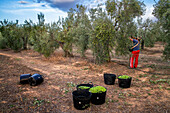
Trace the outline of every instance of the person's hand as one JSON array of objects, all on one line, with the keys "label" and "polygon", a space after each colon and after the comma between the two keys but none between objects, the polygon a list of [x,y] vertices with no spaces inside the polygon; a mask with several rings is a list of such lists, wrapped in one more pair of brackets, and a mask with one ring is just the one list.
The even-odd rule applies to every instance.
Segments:
[{"label": "person's hand", "polygon": [[130,40],[133,41],[133,38],[129,37]]}]

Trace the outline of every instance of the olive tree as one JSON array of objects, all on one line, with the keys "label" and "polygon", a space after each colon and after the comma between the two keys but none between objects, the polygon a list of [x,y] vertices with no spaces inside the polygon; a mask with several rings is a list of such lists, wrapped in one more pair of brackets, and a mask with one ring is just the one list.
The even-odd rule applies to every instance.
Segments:
[{"label": "olive tree", "polygon": [[165,35],[161,38],[164,38],[165,39],[167,44],[166,45],[164,51],[164,53],[163,53],[166,59],[170,59],[170,37],[169,39],[170,35],[170,31],[169,33],[170,25],[170,4],[169,0],[160,0],[154,5],[154,9],[153,13],[156,18],[157,18],[160,23],[164,33]]},{"label": "olive tree", "polygon": [[82,54],[80,55],[84,57],[85,56],[85,52],[88,48],[90,33],[89,31],[91,31],[91,25],[88,15],[86,13],[87,8],[86,7],[81,5],[77,5],[77,10],[74,11],[76,11],[75,15],[75,19],[73,29],[74,27],[73,31],[74,43],[78,49],[78,52]]},{"label": "olive tree", "polygon": [[113,50],[115,40],[114,39],[115,31],[113,29],[113,24],[111,20],[106,14],[106,12],[102,11],[102,10],[99,6],[96,10],[95,15],[96,13],[96,17],[93,21],[92,27],[93,29],[91,30],[90,43],[90,47],[93,52],[93,53],[95,60],[96,63],[99,64],[106,62],[110,62],[111,60],[112,48]]},{"label": "olive tree", "polygon": [[2,35],[3,39],[1,41],[5,42],[4,43],[4,47],[11,48],[13,50],[18,51],[22,49],[22,44],[23,42],[21,37],[22,33],[22,29],[21,26],[18,25],[18,20],[16,20],[16,22],[11,21],[10,23],[8,20],[3,20],[5,21],[0,21],[1,24],[0,31]]},{"label": "olive tree", "polygon": [[135,18],[140,16],[144,14],[145,8],[145,4],[143,2],[136,0],[107,0],[106,3],[106,8],[108,16],[112,19],[113,23],[113,31],[116,32],[114,37],[116,38],[116,45],[117,43],[116,49],[116,53],[122,55],[127,54],[128,49],[127,48],[130,42],[128,41],[127,37],[132,36],[130,35],[137,36],[137,27],[135,22],[134,21]]}]

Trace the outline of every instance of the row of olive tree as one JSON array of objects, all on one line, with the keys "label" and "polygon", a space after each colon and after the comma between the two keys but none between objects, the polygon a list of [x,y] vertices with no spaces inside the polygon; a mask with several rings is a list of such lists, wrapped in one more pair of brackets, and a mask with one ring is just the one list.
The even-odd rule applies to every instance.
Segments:
[{"label": "row of olive tree", "polygon": [[143,22],[139,18],[137,23],[134,19],[144,14],[145,8],[144,3],[137,0],[120,0],[122,1],[114,0],[106,0],[106,11],[103,10],[99,4],[97,8],[88,9],[89,15],[87,15],[87,8],[82,5],[77,5],[77,9],[70,9],[68,12],[68,16],[50,24],[45,24],[44,16],[42,13],[38,14],[38,23],[34,23],[30,19],[29,21],[25,20],[25,23],[21,25],[18,24],[18,21],[14,22],[8,22],[7,20],[1,21],[0,28],[0,48],[9,48],[13,49],[17,51],[23,49],[27,49],[27,47],[33,47],[34,50],[42,54],[46,57],[50,56],[57,48],[61,47],[64,52],[64,56],[68,57],[73,56],[72,50],[74,45],[83,57],[85,57],[85,53],[87,49],[91,49],[93,53],[96,63],[102,63],[111,61],[112,50],[115,49],[117,55],[124,55],[128,54],[128,46],[131,44],[127,37],[131,36],[131,35],[144,37],[142,38],[146,41],[146,46],[153,46],[155,41],[162,39],[161,37],[164,35],[164,31],[161,28],[160,22],[153,22],[148,19]]},{"label": "row of olive tree", "polygon": [[17,51],[18,50],[20,49],[23,43],[22,37],[23,35],[22,29],[21,28],[18,24],[18,20],[15,21],[17,22],[9,22],[6,20],[2,21],[4,22],[1,21],[1,25],[2,25],[0,28],[1,32],[1,36],[2,34],[0,41],[1,39],[0,43],[0,47],[2,48],[6,48],[7,47]]}]

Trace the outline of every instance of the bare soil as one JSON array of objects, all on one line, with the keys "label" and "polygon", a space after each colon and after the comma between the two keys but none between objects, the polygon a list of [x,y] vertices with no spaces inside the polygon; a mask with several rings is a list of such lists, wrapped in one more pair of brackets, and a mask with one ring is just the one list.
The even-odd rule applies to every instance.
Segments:
[{"label": "bare soil", "polygon": [[[90,51],[87,51],[86,58],[81,58],[80,55],[75,52],[74,53],[76,57],[71,58],[67,58],[63,57],[63,53],[61,50],[57,50],[50,58],[45,58],[37,52],[31,50],[27,50],[16,53],[11,50],[0,50],[0,113],[10,113],[8,112],[16,113],[25,112],[23,113],[46,112],[52,112],[77,113],[83,112],[98,113],[104,113],[108,112],[113,113],[121,112],[144,113],[150,112],[151,113],[166,113],[170,112],[170,68],[170,64],[162,59],[163,43],[157,42],[154,47],[150,48],[146,48],[140,52],[139,67],[136,69],[129,69],[128,66],[129,61],[129,57],[125,57],[115,56],[112,58],[112,62],[101,65],[97,65],[93,63],[93,58]],[[93,82],[94,85],[99,85],[103,86],[107,88],[106,101],[103,105],[95,105],[91,104],[89,108],[83,111],[75,109],[73,105],[72,92],[76,89],[76,85],[89,82]],[[118,75],[126,74],[132,77],[132,83],[130,88],[123,89],[118,86],[118,80],[116,79],[115,85],[108,85],[104,84],[104,80],[103,73],[112,73]],[[25,74],[30,73],[32,74],[38,73],[44,76],[44,82],[37,86],[31,86],[28,84],[23,84],[25,85],[19,83],[21,74]]]}]

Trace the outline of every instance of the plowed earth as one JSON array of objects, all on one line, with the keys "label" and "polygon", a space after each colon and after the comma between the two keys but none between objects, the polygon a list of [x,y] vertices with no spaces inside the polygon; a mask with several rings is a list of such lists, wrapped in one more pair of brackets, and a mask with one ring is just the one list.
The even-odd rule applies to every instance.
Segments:
[{"label": "plowed earth", "polygon": [[[84,58],[79,57],[79,55],[75,53],[75,57],[71,58],[66,58],[62,57],[63,54],[61,50],[56,51],[54,55],[47,59],[38,53],[31,50],[23,51],[16,53],[10,50],[6,51],[4,50],[0,50],[0,113],[6,113],[10,112],[15,113],[30,113],[41,112],[39,113],[48,112],[54,112],[58,113],[62,112],[67,113],[79,113],[83,112],[98,113],[107,113],[105,112],[114,113],[120,112],[143,113],[147,112],[154,113],[166,113],[170,112],[170,67],[169,62],[162,60],[163,43],[157,42],[153,48],[146,48],[140,52],[139,67],[136,69],[128,69],[128,57],[121,57],[115,56],[112,60],[112,62],[101,65],[97,65],[93,63],[93,58],[88,50],[86,54],[88,56]],[[90,107],[85,110],[81,111],[75,109],[73,105],[72,92],[76,89],[76,85],[89,82],[93,82],[94,85],[99,85],[103,86],[107,88],[106,101],[103,105],[95,105],[91,104]],[[130,88],[123,89],[118,86],[118,82],[117,78],[114,85],[108,85],[104,84],[104,79],[103,75],[105,72],[120,75],[124,74],[128,75],[132,77],[132,83]],[[25,74],[32,73],[30,74],[38,73],[44,76],[44,82],[37,86],[31,86],[28,84],[23,84],[25,85],[19,83],[21,74]]]}]

